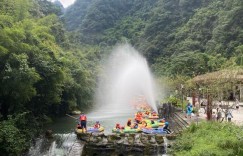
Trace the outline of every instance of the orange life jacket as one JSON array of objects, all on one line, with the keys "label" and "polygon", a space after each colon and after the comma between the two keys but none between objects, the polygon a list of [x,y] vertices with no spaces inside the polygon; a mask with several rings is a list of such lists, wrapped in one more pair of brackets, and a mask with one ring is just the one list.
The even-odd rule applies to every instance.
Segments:
[{"label": "orange life jacket", "polygon": [[142,120],[142,116],[139,114],[137,114],[135,118],[135,120],[141,121]]},{"label": "orange life jacket", "polygon": [[86,121],[87,119],[86,115],[80,115],[80,121]]}]

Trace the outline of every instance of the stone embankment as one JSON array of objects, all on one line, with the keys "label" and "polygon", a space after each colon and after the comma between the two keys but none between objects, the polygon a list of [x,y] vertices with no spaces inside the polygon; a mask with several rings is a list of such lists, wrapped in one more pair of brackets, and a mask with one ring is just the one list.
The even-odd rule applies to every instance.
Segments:
[{"label": "stone embankment", "polygon": [[161,154],[165,153],[164,135],[145,134],[141,133],[135,134],[112,134],[106,135],[103,133],[88,133],[84,134],[80,133],[82,134],[77,134],[78,138],[82,139],[81,140],[85,141],[85,146],[83,151],[83,155],[130,155],[128,154],[137,155],[146,155]]},{"label": "stone embankment", "polygon": [[[112,134],[106,135],[103,133],[80,133],[76,135],[82,140],[85,141],[85,147],[84,145],[83,155],[130,155],[128,154],[137,155],[148,155],[161,154],[165,153],[165,147],[168,144],[164,142],[164,139],[165,135],[153,134],[145,134],[141,133],[133,134]],[[175,135],[166,135],[167,139],[175,139]]]},{"label": "stone embankment", "polygon": [[159,110],[160,118],[165,118],[170,124],[169,126],[173,133],[164,135],[160,134],[151,134],[137,133],[129,134],[131,133],[113,134],[106,135],[103,133],[77,133],[78,138],[84,141],[85,143],[82,156],[91,155],[114,156],[118,155],[122,156],[123,155],[158,155],[166,153],[166,148],[171,146],[164,140],[174,140],[179,133],[184,129],[188,127],[188,122],[183,119],[183,115],[180,110],[173,107],[169,104],[165,104]]}]

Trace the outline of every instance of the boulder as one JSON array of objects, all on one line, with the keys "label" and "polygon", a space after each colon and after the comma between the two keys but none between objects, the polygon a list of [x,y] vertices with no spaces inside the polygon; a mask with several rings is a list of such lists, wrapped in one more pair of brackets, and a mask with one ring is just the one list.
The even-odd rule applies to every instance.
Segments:
[{"label": "boulder", "polygon": [[70,113],[73,115],[79,115],[81,112],[82,111],[76,110],[75,110]]},{"label": "boulder", "polygon": [[166,138],[169,140],[175,140],[176,139],[176,135],[174,134],[170,134],[166,135]]},{"label": "boulder", "polygon": [[49,139],[53,138],[53,131],[49,129],[50,130],[46,130],[45,135],[45,137]]},{"label": "boulder", "polygon": [[108,142],[111,143],[115,143],[120,140],[121,140],[121,137],[120,136],[116,134],[111,134],[113,135],[108,135],[107,138]]},{"label": "boulder", "polygon": [[149,140],[149,143],[154,144],[156,144],[157,143],[154,136],[151,136]]},{"label": "boulder", "polygon": [[164,137],[161,135],[156,135],[155,138],[157,143],[160,144],[164,143]]}]

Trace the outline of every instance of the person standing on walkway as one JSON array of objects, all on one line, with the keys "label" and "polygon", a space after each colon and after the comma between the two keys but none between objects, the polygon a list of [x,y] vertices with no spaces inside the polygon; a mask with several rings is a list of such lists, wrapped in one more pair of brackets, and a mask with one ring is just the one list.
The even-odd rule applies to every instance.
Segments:
[{"label": "person standing on walkway", "polygon": [[218,109],[217,107],[217,121],[220,122],[221,122],[220,119],[221,121],[222,115],[222,110],[220,106]]},{"label": "person standing on walkway", "polygon": [[[82,131],[83,132],[86,132],[87,130],[86,123],[87,125],[87,118],[85,114],[81,112],[79,118],[80,123]],[[86,131],[84,131],[84,130],[85,130]]]},{"label": "person standing on walkway", "polygon": [[193,112],[193,107],[191,103],[190,103],[188,99],[188,103],[186,108],[186,112],[187,116],[185,116],[191,118],[192,110]]},{"label": "person standing on walkway", "polygon": [[236,109],[238,112],[239,108],[239,101],[236,97]]},{"label": "person standing on walkway", "polygon": [[231,122],[231,120],[233,117],[232,113],[231,113],[229,109],[227,113],[226,112],[227,121],[230,122]]}]

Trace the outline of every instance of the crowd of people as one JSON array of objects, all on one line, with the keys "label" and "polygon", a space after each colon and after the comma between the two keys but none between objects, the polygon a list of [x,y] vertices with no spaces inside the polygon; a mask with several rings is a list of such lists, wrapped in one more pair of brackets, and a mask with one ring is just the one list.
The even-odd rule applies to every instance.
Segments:
[{"label": "crowd of people", "polygon": [[159,115],[148,106],[144,106],[144,107],[135,113],[135,114],[134,118],[129,118],[127,121],[126,125],[123,126],[119,123],[116,124],[114,129],[120,132],[126,129],[134,129],[142,131],[142,129],[148,129],[152,130],[154,128],[160,128],[164,130],[167,134],[171,133],[171,131],[169,128],[169,122],[164,119],[166,118],[159,119]]},{"label": "crowd of people", "polygon": [[[223,103],[223,101],[214,102],[212,107],[210,111],[212,112],[212,120],[215,121],[221,122],[225,119],[226,121],[231,122],[232,118],[233,118],[233,114],[232,113],[234,109],[237,110],[239,110],[239,105],[240,103],[238,99],[236,99],[234,103],[234,104],[231,105]],[[186,111],[185,119],[186,118],[192,118],[192,116],[199,116],[200,112],[204,114],[208,113],[207,112],[207,102],[206,100],[202,100],[200,105],[196,99],[194,107],[192,104],[189,100],[187,100],[187,104],[185,109]],[[201,111],[202,109],[203,111],[203,112]]]},{"label": "crowd of people", "polygon": [[[167,133],[171,133],[171,131],[169,128],[169,122],[164,119],[166,118],[159,119],[159,117],[156,111],[155,111],[144,101],[142,101],[139,105],[138,101],[135,106],[136,109],[139,109],[135,114],[134,118],[129,118],[124,126],[123,127],[120,123],[116,123],[116,124],[113,130],[115,130],[115,132],[122,132],[129,129],[130,130],[136,130],[136,132],[142,132],[142,129],[148,129],[152,130],[154,128],[158,128],[162,129]],[[79,121],[79,123],[77,125],[77,129],[81,129],[83,133],[84,132],[87,132],[87,117],[85,114],[81,113],[78,119]],[[96,121],[93,127],[95,129],[99,129],[101,126],[99,121]]]}]

